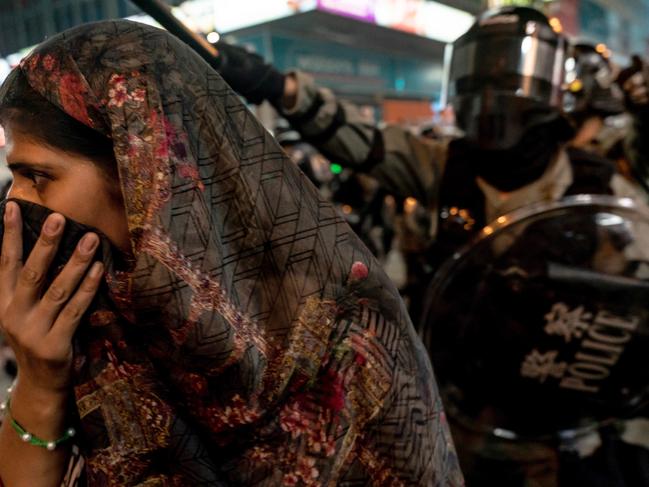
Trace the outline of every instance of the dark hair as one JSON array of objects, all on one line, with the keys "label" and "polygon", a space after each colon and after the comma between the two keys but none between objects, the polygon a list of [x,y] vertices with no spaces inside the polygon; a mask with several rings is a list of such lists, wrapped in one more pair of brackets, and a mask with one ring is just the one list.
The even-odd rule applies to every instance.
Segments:
[{"label": "dark hair", "polygon": [[95,130],[83,124],[64,112],[35,91],[29,84],[27,78],[23,72],[19,70],[11,81],[11,85],[5,96],[0,101],[0,125],[7,125],[11,124],[12,128],[52,148],[90,159],[110,178],[117,182],[117,167],[114,155],[112,140]]}]

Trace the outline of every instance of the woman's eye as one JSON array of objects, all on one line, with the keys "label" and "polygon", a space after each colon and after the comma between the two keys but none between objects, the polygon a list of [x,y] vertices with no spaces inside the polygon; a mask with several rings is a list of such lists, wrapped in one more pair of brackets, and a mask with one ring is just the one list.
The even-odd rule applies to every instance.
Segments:
[{"label": "woman's eye", "polygon": [[32,182],[34,187],[37,189],[41,189],[45,184],[51,180],[49,176],[42,174],[34,172],[26,172],[22,175]]}]

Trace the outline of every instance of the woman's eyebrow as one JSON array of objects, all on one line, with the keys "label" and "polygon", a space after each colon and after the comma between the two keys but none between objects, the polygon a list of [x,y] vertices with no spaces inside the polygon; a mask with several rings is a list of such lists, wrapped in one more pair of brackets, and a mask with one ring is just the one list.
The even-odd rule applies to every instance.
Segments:
[{"label": "woman's eyebrow", "polygon": [[50,171],[55,169],[55,167],[50,165],[46,163],[40,163],[18,162],[10,162],[12,163],[7,163],[7,167],[12,171],[18,171],[27,169],[32,170],[43,170]]}]

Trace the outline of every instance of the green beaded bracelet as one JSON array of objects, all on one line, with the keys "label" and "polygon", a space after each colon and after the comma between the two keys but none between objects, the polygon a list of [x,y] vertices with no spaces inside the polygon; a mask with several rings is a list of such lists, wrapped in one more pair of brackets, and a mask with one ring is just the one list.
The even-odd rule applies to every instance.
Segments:
[{"label": "green beaded bracelet", "polygon": [[10,408],[10,400],[8,397],[5,403],[0,404],[0,412],[6,412],[7,417],[10,419],[10,423],[12,427],[24,442],[34,446],[45,448],[49,451],[56,450],[57,446],[69,440],[75,436],[76,432],[74,428],[68,428],[62,437],[53,441],[47,441],[40,438],[25,430],[12,416]]}]

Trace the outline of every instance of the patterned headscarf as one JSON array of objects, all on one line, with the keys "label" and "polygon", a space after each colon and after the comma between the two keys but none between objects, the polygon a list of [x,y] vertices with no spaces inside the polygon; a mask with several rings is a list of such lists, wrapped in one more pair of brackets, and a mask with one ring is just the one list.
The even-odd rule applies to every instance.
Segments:
[{"label": "patterned headscarf", "polygon": [[126,271],[108,264],[106,277],[116,311],[96,310],[78,331],[75,361],[75,392],[83,439],[81,446],[89,485],[269,485],[456,485],[462,482],[430,364],[396,291],[370,254],[333,209],[316,191],[218,74],[184,44],[162,30],[124,20],[87,24],[60,34],[39,46],[20,66],[32,88],[69,115],[112,139],[136,263]]}]

